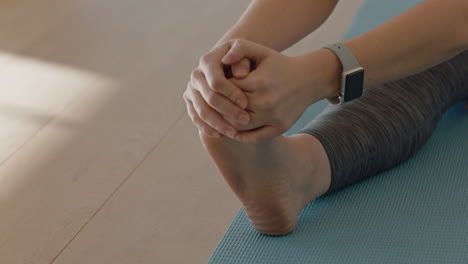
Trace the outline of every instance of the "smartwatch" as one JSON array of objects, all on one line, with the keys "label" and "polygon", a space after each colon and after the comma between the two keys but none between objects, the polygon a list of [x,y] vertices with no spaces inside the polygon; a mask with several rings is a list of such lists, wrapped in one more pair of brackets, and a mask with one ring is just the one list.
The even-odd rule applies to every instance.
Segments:
[{"label": "smartwatch", "polygon": [[334,43],[323,48],[331,50],[337,56],[340,61],[342,65],[343,71],[341,75],[341,87],[339,93],[339,95],[331,98],[326,98],[330,103],[338,105],[352,100],[361,96],[362,94],[364,79],[364,69],[360,66],[352,52],[348,47],[341,43]]}]

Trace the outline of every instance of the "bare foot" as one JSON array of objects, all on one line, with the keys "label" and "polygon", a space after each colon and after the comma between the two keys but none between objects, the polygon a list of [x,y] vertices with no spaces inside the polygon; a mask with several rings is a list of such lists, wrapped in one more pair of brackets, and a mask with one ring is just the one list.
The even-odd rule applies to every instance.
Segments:
[{"label": "bare foot", "polygon": [[326,192],[330,184],[330,168],[327,155],[320,142],[313,136],[306,134],[299,134],[289,137],[278,137],[262,143],[244,143],[224,137],[220,138],[215,138],[200,132],[200,137],[206,149],[215,163],[225,180],[240,200],[252,224],[259,232],[269,235],[284,235],[290,233],[295,227],[299,213],[310,202]]}]

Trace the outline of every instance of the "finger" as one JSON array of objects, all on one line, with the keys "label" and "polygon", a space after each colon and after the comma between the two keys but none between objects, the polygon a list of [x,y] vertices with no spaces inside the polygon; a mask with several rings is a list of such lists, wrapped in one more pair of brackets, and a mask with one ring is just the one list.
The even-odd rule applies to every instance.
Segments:
[{"label": "finger", "polygon": [[231,83],[237,87],[242,87],[242,90],[246,96],[249,106],[252,102],[250,100],[249,95],[249,91],[251,95],[253,93],[257,94],[260,91],[268,87],[269,84],[267,82],[262,76],[263,74],[260,69],[260,71],[255,71],[251,72],[245,77],[241,79],[234,78],[230,79]]},{"label": "finger", "polygon": [[192,89],[191,91],[193,101],[193,105],[196,112],[199,118],[205,123],[214,129],[222,134],[231,138],[234,138],[237,133],[237,130],[221,117],[221,115],[210,107],[203,99],[200,93],[196,90]]},{"label": "finger", "polygon": [[224,65],[221,61],[221,59],[224,55],[226,51],[219,48],[217,50],[203,56],[200,61],[200,69],[204,74],[210,88],[219,93],[230,99],[234,103],[245,109],[248,104],[247,99],[244,94],[240,88],[232,84],[226,77],[224,71]]},{"label": "finger", "polygon": [[246,143],[260,143],[269,140],[278,136],[282,134],[280,130],[275,127],[266,125],[253,130],[245,131],[241,131],[236,135],[235,139]]},{"label": "finger", "polygon": [[234,127],[238,132],[242,131],[246,131],[255,129],[265,125],[269,120],[265,118],[259,118],[257,114],[254,112],[250,112],[249,110],[250,121],[247,125],[243,125],[227,116],[223,116],[223,120],[224,119],[234,126]]},{"label": "finger", "polygon": [[237,131],[244,130],[249,130],[253,128],[256,128],[249,125],[243,125],[241,124],[237,121],[233,119],[228,116],[222,116],[224,120],[225,120],[234,127]]},{"label": "finger", "polygon": [[246,77],[249,74],[250,70],[250,66],[251,64],[249,59],[247,58],[245,58],[240,61],[240,62],[233,65],[231,67],[233,75],[234,78],[238,79],[242,79]]},{"label": "finger", "polygon": [[196,79],[196,84],[191,85],[194,87],[197,87],[205,102],[215,110],[224,116],[227,116],[231,119],[242,125],[247,125],[249,122],[249,114],[244,110],[237,105],[232,103],[229,99],[222,95],[210,89],[208,84],[203,75]]},{"label": "finger", "polygon": [[214,129],[209,126],[201,120],[195,110],[192,102],[191,101],[187,101],[187,107],[189,115],[192,121],[199,130],[208,135],[218,138],[220,137],[220,133]]},{"label": "finger", "polygon": [[243,59],[246,58],[250,59],[254,61],[258,61],[262,59],[270,53],[271,49],[261,45],[246,40],[239,39],[235,40],[232,40],[228,42],[231,45],[229,50],[224,56],[221,60],[223,64],[232,65],[239,62]]}]

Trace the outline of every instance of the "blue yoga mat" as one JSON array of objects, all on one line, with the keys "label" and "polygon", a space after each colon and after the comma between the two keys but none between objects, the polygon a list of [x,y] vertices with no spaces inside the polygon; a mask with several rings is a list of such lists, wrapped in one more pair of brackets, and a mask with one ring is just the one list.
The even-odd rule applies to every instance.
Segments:
[{"label": "blue yoga mat", "polygon": [[[296,230],[288,236],[278,237],[269,237],[256,232],[241,208],[210,259],[210,263],[253,263],[257,264],[292,263],[456,263],[468,264],[468,110],[463,109],[462,103],[451,107],[443,116],[432,136],[423,148],[411,158],[399,166],[310,203],[301,213]],[[365,4],[345,38],[349,38],[364,32],[378,25],[420,1],[395,1],[373,0]],[[317,115],[328,104],[323,101],[310,107],[288,134],[295,132]]]}]

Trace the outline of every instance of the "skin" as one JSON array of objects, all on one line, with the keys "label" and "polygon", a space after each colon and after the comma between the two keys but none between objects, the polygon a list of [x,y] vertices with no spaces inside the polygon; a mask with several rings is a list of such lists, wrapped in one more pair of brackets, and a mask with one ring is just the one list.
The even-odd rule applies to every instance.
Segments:
[{"label": "skin", "polygon": [[[310,104],[337,94],[342,69],[339,61],[331,51],[321,49],[296,57],[283,56],[278,51],[297,41],[310,30],[314,30],[323,19],[318,19],[313,23],[305,23],[312,15],[304,11],[296,14],[290,10],[321,10],[321,16],[333,8],[336,1],[324,1],[320,4],[329,8],[308,9],[301,5],[311,5],[317,1],[292,1],[285,4],[278,1],[255,1],[231,31],[226,34],[226,38],[236,37],[241,39],[219,42],[214,49],[202,57],[200,66],[195,70],[184,96],[190,117],[199,130],[202,142],[228,184],[241,201],[253,225],[262,233],[272,235],[288,234],[294,227],[299,213],[305,205],[328,190],[331,176],[328,157],[319,141],[311,135],[281,136],[297,119]],[[345,42],[366,72],[365,87],[415,74],[453,57],[468,48],[468,2],[461,0],[427,0],[373,30]],[[269,31],[256,35],[264,25],[284,22],[285,36]],[[227,78],[223,70],[226,66],[232,72],[233,78]],[[281,22],[273,21],[279,16],[271,16],[270,12],[280,14]],[[248,40],[250,36],[256,36],[255,43]],[[243,115],[248,118],[239,119]]]},{"label": "skin", "polygon": [[[208,111],[204,112],[204,110],[222,101],[228,101],[225,97],[208,88],[201,88],[199,92],[192,88],[187,89],[186,98],[193,98],[193,115],[198,115],[201,121],[207,120],[213,124],[212,128],[217,129],[219,133],[227,134],[231,138],[250,143],[282,135],[291,127],[310,104],[319,100],[335,95],[335,87],[338,83],[333,77],[341,69],[338,65],[331,71],[324,71],[323,65],[315,64],[309,64],[305,57],[299,57],[291,58],[261,45],[245,40],[230,40],[217,48],[230,50],[219,60],[226,65],[235,65],[247,57],[250,61],[258,66],[255,70],[249,73],[247,77],[229,79],[230,83],[238,87],[242,87],[243,94],[247,97],[249,104],[244,110],[249,117],[249,122],[236,124],[235,116],[228,116],[228,111],[218,112]],[[327,61],[327,57],[334,59],[334,55],[324,50],[319,50],[311,54],[307,59],[322,61]],[[237,130],[235,137],[223,132],[223,125],[224,119],[232,122]],[[317,89],[311,90],[310,87],[331,87],[327,89]],[[203,124],[199,125],[205,133],[215,136],[214,133],[207,133],[207,129],[203,130]],[[204,101],[203,94],[207,94],[208,100]],[[235,110],[234,103],[228,107]],[[272,78],[268,76],[275,76],[278,78]],[[304,69],[308,70],[307,75]]]}]

